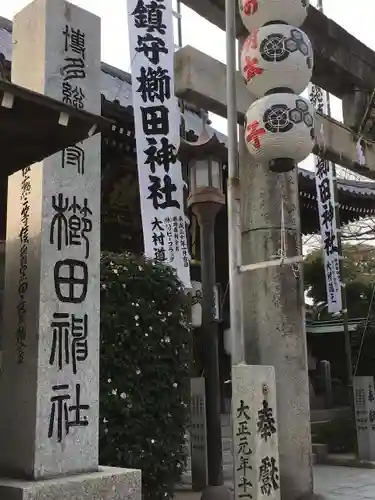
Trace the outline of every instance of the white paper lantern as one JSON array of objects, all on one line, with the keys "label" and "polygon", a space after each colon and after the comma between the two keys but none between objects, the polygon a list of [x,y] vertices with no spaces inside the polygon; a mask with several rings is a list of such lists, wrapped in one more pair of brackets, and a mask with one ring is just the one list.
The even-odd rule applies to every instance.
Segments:
[{"label": "white paper lantern", "polygon": [[253,31],[244,43],[241,55],[241,68],[248,90],[258,97],[264,96],[266,92],[276,88],[286,88],[298,94],[304,91],[311,79],[313,66],[313,51],[310,41],[307,36],[302,30],[286,24],[272,24]]},{"label": "white paper lantern", "polygon": [[310,0],[239,0],[239,8],[242,21],[245,26],[250,33],[255,29],[271,22],[283,22],[300,28],[307,16]]},{"label": "white paper lantern", "polygon": [[303,161],[312,151],[315,137],[314,125],[315,121],[314,109],[308,100],[295,94],[287,93],[277,93],[260,98],[251,105],[247,112],[246,117],[245,140],[249,151],[256,161],[260,163],[269,164],[271,170],[279,172],[292,170],[296,163]]}]

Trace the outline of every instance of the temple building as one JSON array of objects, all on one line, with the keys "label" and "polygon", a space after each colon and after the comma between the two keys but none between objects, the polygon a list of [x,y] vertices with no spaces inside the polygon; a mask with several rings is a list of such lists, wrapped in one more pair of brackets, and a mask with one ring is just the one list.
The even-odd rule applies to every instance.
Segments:
[{"label": "temple building", "polygon": [[[143,244],[137,171],[136,149],[132,100],[131,78],[129,74],[102,62],[101,84],[102,116],[113,120],[115,124],[110,132],[102,135],[102,233],[101,237],[102,249],[116,252],[129,251],[140,254],[143,250]],[[226,206],[224,206],[216,220],[215,234],[216,246],[216,272],[220,307],[218,313],[221,337],[221,376],[223,383],[229,378],[230,357],[227,351],[224,332],[230,327],[228,296],[228,239]],[[375,183],[369,182],[338,180],[338,200],[340,208],[341,223],[346,224],[367,217],[375,215]],[[299,167],[299,184],[301,227],[303,234],[313,234],[319,232],[319,224],[314,173]],[[12,23],[0,17],[0,79],[10,80],[11,70],[12,38]],[[201,131],[202,116],[205,112],[186,102],[184,108],[185,138],[192,141],[196,140]],[[3,175],[0,179],[0,206],[2,207],[0,219],[1,263],[0,289],[3,288],[4,247],[6,226],[7,177]],[[199,227],[190,213],[190,251],[192,259],[192,279],[199,282]],[[195,330],[197,369],[199,373],[199,328]],[[221,143],[226,144],[226,137],[208,125],[208,132],[216,135]],[[225,193],[226,179],[226,171],[224,167],[223,178],[223,188]]]}]

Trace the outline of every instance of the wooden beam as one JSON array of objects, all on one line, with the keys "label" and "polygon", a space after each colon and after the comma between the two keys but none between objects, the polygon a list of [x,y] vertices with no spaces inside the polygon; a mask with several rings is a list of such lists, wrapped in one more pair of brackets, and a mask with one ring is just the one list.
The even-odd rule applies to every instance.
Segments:
[{"label": "wooden beam", "polygon": [[[175,58],[175,89],[178,96],[218,115],[226,118],[226,68],[224,64],[190,46],[187,46],[177,52]],[[375,143],[366,140],[364,147],[364,153],[366,160],[366,167],[359,166],[356,143],[359,139],[347,128],[342,124],[324,115],[317,114],[317,140],[314,153],[324,157],[355,172],[375,178]],[[248,91],[245,86],[241,75],[237,72],[237,100],[238,122],[243,123],[245,114],[249,106],[255,99]]]},{"label": "wooden beam", "polygon": [[[315,63],[313,77],[313,82],[337,96],[341,97],[357,88],[370,91],[374,89],[375,75],[375,53],[336,23],[320,12],[314,7],[310,5],[308,17],[302,28],[310,38],[314,48]],[[182,0],[184,4],[221,29],[225,31],[225,17],[224,0]],[[246,36],[247,32],[241,21],[237,7],[236,29],[237,37]]]}]

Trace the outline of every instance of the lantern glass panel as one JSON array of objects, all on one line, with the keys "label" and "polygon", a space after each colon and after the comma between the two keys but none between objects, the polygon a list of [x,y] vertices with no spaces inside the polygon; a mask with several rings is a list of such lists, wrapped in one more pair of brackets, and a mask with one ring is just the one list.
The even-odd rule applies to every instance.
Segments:
[{"label": "lantern glass panel", "polygon": [[221,177],[221,164],[219,161],[212,159],[211,162],[211,169],[212,183],[212,187],[216,188],[217,189],[222,190]]},{"label": "lantern glass panel", "polygon": [[193,163],[193,168],[195,171],[195,187],[198,188],[208,187],[210,186],[209,181],[209,165],[207,161],[208,160],[198,160]]}]

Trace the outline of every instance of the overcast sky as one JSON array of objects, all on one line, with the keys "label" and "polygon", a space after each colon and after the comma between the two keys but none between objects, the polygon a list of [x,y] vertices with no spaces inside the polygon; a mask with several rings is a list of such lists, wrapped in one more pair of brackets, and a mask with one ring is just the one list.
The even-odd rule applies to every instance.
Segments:
[{"label": "overcast sky", "polygon": [[[102,20],[102,59],[107,62],[124,70],[130,70],[129,65],[126,0],[72,0],[72,2],[100,16]],[[375,49],[374,33],[375,3],[371,0],[323,0],[326,15],[337,22],[368,46]],[[220,60],[225,61],[225,46],[224,33],[183,6],[182,18],[183,22],[183,34],[184,44],[192,45]],[[31,1],[27,0],[11,0],[7,2],[3,0],[0,6],[0,15],[9,19]],[[314,5],[316,0],[311,1]]]},{"label": "overcast sky", "polygon": [[[102,60],[127,72],[131,72],[128,44],[127,19],[127,9],[126,0],[72,0],[72,2],[100,16],[102,20]],[[323,0],[325,14],[333,19],[360,40],[371,48],[375,50],[374,30],[375,0]],[[183,45],[189,44],[225,63],[225,33],[209,23],[183,5],[182,16],[182,23]],[[10,19],[21,9],[31,1],[29,0],[12,0],[8,2],[2,1],[0,7],[0,16]],[[342,120],[341,103],[338,99],[332,98],[332,114],[335,119]],[[213,125],[221,131],[226,133],[226,124],[225,120],[214,118]],[[304,166],[313,168],[313,163],[309,166],[304,161]],[[315,6],[317,0],[311,0]]]},{"label": "overcast sky", "polygon": [[[127,18],[127,11],[126,0],[72,0],[72,2],[100,16],[102,20],[102,60],[114,66],[130,72],[130,63],[128,45]],[[327,16],[333,19],[368,46],[375,50],[374,30],[375,8],[374,0],[324,0],[324,10]],[[192,45],[221,61],[225,62],[225,33],[209,23],[183,5],[182,16],[183,43]],[[0,16],[10,19],[21,9],[31,1],[29,0],[12,0],[8,2],[2,0],[0,7]],[[341,119],[340,104],[333,102],[333,114],[336,119]],[[316,0],[311,0],[314,5]]]}]

